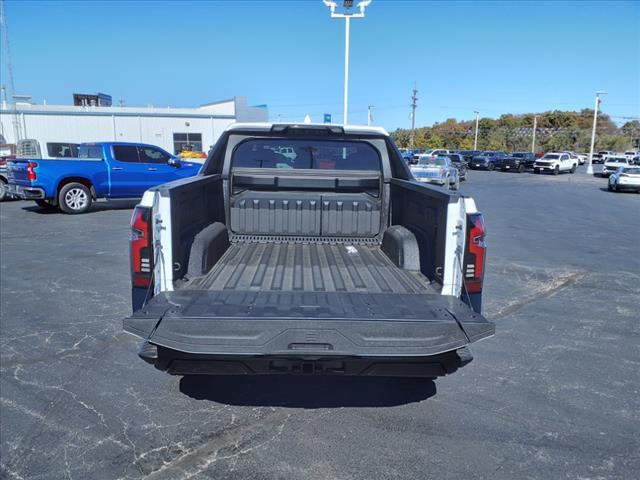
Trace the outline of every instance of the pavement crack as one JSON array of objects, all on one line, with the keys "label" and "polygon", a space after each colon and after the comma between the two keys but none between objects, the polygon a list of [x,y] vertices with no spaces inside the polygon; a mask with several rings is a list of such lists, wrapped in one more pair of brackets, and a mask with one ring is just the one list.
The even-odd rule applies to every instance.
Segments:
[{"label": "pavement crack", "polygon": [[[280,437],[292,414],[282,411],[270,415],[256,423],[218,435],[201,445],[186,451],[172,461],[167,462],[158,469],[150,473],[146,478],[151,480],[180,478],[182,480],[190,479],[200,474],[213,464],[221,460],[234,460],[233,469],[239,457],[267,445]],[[274,432],[266,438],[252,444],[258,437],[267,432]]]},{"label": "pavement crack", "polygon": [[528,305],[544,298],[550,297],[567,287],[578,282],[586,276],[588,272],[575,272],[570,274],[554,279],[530,295],[515,301],[509,303],[495,314],[490,317],[491,320],[501,319],[519,310]]}]

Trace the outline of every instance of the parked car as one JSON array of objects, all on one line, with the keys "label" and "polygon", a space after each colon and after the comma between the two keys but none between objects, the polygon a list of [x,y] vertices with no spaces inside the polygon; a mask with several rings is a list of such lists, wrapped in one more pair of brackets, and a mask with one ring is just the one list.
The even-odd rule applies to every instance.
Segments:
[{"label": "parked car", "polygon": [[601,164],[605,161],[600,153],[595,153],[594,151],[592,158],[592,164]]},{"label": "parked car", "polygon": [[412,159],[411,164],[416,164],[420,155],[424,154],[426,151],[426,149],[413,149],[413,155]]},{"label": "parked car", "polygon": [[504,160],[501,167],[502,171],[514,171],[520,173],[524,172],[527,169],[532,169],[534,165],[535,161],[535,154],[531,152],[514,152],[506,158]]},{"label": "parked car", "polygon": [[500,151],[484,151],[479,155],[474,157],[469,165],[470,169],[485,169],[491,171],[497,168],[500,169],[502,166],[503,161],[507,158],[507,153]]},{"label": "parked car", "polygon": [[640,160],[640,151],[635,151],[631,150],[629,151],[625,151],[624,155],[634,164],[638,164],[638,160]]},{"label": "parked car", "polygon": [[414,155],[415,150],[404,148],[399,150],[404,160],[409,164],[414,163],[412,162]]},{"label": "parked car", "polygon": [[419,157],[426,156],[428,156],[432,158],[435,158],[439,156],[446,155],[450,153],[450,151],[446,149],[428,149],[419,155]]},{"label": "parked car", "polygon": [[578,161],[577,158],[572,158],[567,152],[550,152],[545,154],[542,158],[535,161],[534,166],[534,173],[537,174],[547,172],[557,175],[562,172],[575,173],[578,165]]},{"label": "parked car", "polygon": [[636,191],[636,193],[640,193],[640,167],[636,166],[620,166],[614,173],[609,176],[608,187],[609,191],[616,191],[629,190]]},{"label": "parked car", "polygon": [[479,155],[483,152],[480,151],[474,150],[461,150],[456,152],[454,152],[463,155],[465,162],[466,162],[468,166],[475,156]]},{"label": "parked car", "polygon": [[7,186],[8,182],[7,169],[7,165],[8,159],[13,158],[13,156],[2,156],[0,159],[0,201],[6,200],[13,195],[8,191]]},{"label": "parked car", "polygon": [[12,197],[7,190],[6,186],[8,182],[7,173],[7,161],[11,158],[15,158],[16,148],[16,144],[8,144],[3,136],[0,133],[0,201],[2,201]]},{"label": "parked car", "polygon": [[450,159],[444,155],[433,157],[427,154],[419,156],[418,164],[411,167],[411,171],[413,175],[418,182],[429,183],[446,187],[452,190],[458,190],[460,182],[458,171],[453,165]]},{"label": "parked car", "polygon": [[468,167],[467,163],[464,159],[463,155],[459,153],[452,153],[447,155],[451,162],[452,166],[456,168],[458,172],[458,174],[460,181],[466,181],[467,177],[467,173]]},{"label": "parked car", "polygon": [[[484,222],[472,199],[416,182],[384,129],[373,127],[325,125],[245,124],[232,124],[222,135],[198,176],[147,190],[132,215],[130,248],[133,314],[124,320],[124,330],[144,340],[138,355],[157,368],[172,374],[304,374],[436,377],[454,372],[472,359],[467,345],[494,334],[494,325],[479,314],[486,253]],[[293,146],[299,155],[289,168],[274,168],[284,160],[269,147],[283,144]]]},{"label": "parked car", "polygon": [[601,163],[604,163],[607,159],[608,156],[615,155],[615,152],[611,151],[602,151],[598,152],[602,161]]},{"label": "parked car", "polygon": [[573,159],[577,161],[578,165],[582,165],[586,162],[586,158],[583,157],[579,154],[573,151],[566,151],[564,152],[569,154],[571,159]]},{"label": "parked car", "polygon": [[625,167],[631,165],[631,162],[625,156],[621,155],[609,155],[606,159],[602,168],[601,173],[601,177],[607,177],[615,172],[620,167]]},{"label": "parked car", "polygon": [[120,198],[140,198],[146,189],[173,180],[191,176],[197,173],[201,165],[184,161],[153,145],[116,142],[82,143],[78,149],[78,158],[50,159],[20,155],[20,147],[17,158],[8,161],[8,190],[22,199],[34,200],[42,208],[59,208],[66,213],[73,214],[86,212],[90,208],[93,201],[99,198],[115,199]]}]

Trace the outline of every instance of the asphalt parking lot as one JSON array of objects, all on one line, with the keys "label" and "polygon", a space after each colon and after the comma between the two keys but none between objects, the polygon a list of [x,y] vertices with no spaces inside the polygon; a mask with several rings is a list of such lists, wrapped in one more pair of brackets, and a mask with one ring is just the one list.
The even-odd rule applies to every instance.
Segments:
[{"label": "asphalt parking lot", "polygon": [[474,362],[455,374],[437,381],[307,377],[236,378],[170,377],[138,360],[136,339],[121,333],[122,318],[129,313],[128,236],[132,202],[99,204],[91,213],[79,216],[44,213],[25,201],[0,204],[1,289],[0,374],[0,477],[20,479],[204,478],[311,479],[361,479],[558,478],[581,479],[638,478],[640,460],[640,194],[606,192],[606,180],[579,173],[556,176],[471,171],[460,192],[475,197],[489,228],[489,264],[485,286],[485,315],[496,322],[496,336],[473,346]]}]

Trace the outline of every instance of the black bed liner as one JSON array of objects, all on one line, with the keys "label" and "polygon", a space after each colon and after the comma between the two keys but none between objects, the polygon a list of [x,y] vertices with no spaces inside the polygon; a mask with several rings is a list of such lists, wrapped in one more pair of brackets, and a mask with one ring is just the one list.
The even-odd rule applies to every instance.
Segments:
[{"label": "black bed liner", "polygon": [[428,279],[418,271],[412,271],[399,268],[383,253],[379,246],[340,244],[236,243],[229,248],[207,275],[193,280],[183,288],[191,290],[283,291],[302,292],[395,293],[435,293]]}]

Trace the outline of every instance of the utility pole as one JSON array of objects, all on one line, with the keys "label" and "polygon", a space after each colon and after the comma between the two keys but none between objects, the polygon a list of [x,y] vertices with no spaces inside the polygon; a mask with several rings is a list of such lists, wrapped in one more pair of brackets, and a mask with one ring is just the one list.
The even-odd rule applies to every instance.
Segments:
[{"label": "utility pole", "polygon": [[534,115],[533,129],[532,138],[532,153],[536,154],[535,153],[535,144],[536,138],[537,124],[537,120],[538,116],[536,115]]},{"label": "utility pole", "polygon": [[367,124],[369,126],[371,126],[372,122],[373,122],[372,109],[375,106],[371,105],[368,105]]},{"label": "utility pole", "polygon": [[595,142],[596,128],[598,111],[600,102],[601,102],[600,95],[605,95],[607,92],[596,92],[595,106],[594,111],[594,117],[592,131],[589,159],[587,170],[587,174],[593,174],[593,169],[592,162]]},{"label": "utility pole", "polygon": [[412,101],[411,106],[412,110],[411,117],[412,122],[411,126],[411,130],[410,143],[412,148],[414,147],[415,133],[415,113],[417,106],[417,101],[418,99],[417,94],[418,92],[415,80],[414,82],[414,86],[411,99]]},{"label": "utility pole", "polygon": [[479,111],[474,111],[475,115],[476,113],[475,130],[474,147],[474,151],[477,151],[478,136],[479,118]]},{"label": "utility pole", "polygon": [[[13,105],[12,120],[14,132],[14,143],[17,143],[18,140],[22,139],[22,127],[19,119],[15,95],[15,88],[11,54],[8,29],[6,18],[5,5],[4,0],[0,0],[0,30],[2,30],[2,38],[6,51],[6,63],[9,82],[9,92],[8,92],[10,101],[13,101]],[[7,93],[5,91],[5,99]]]}]

